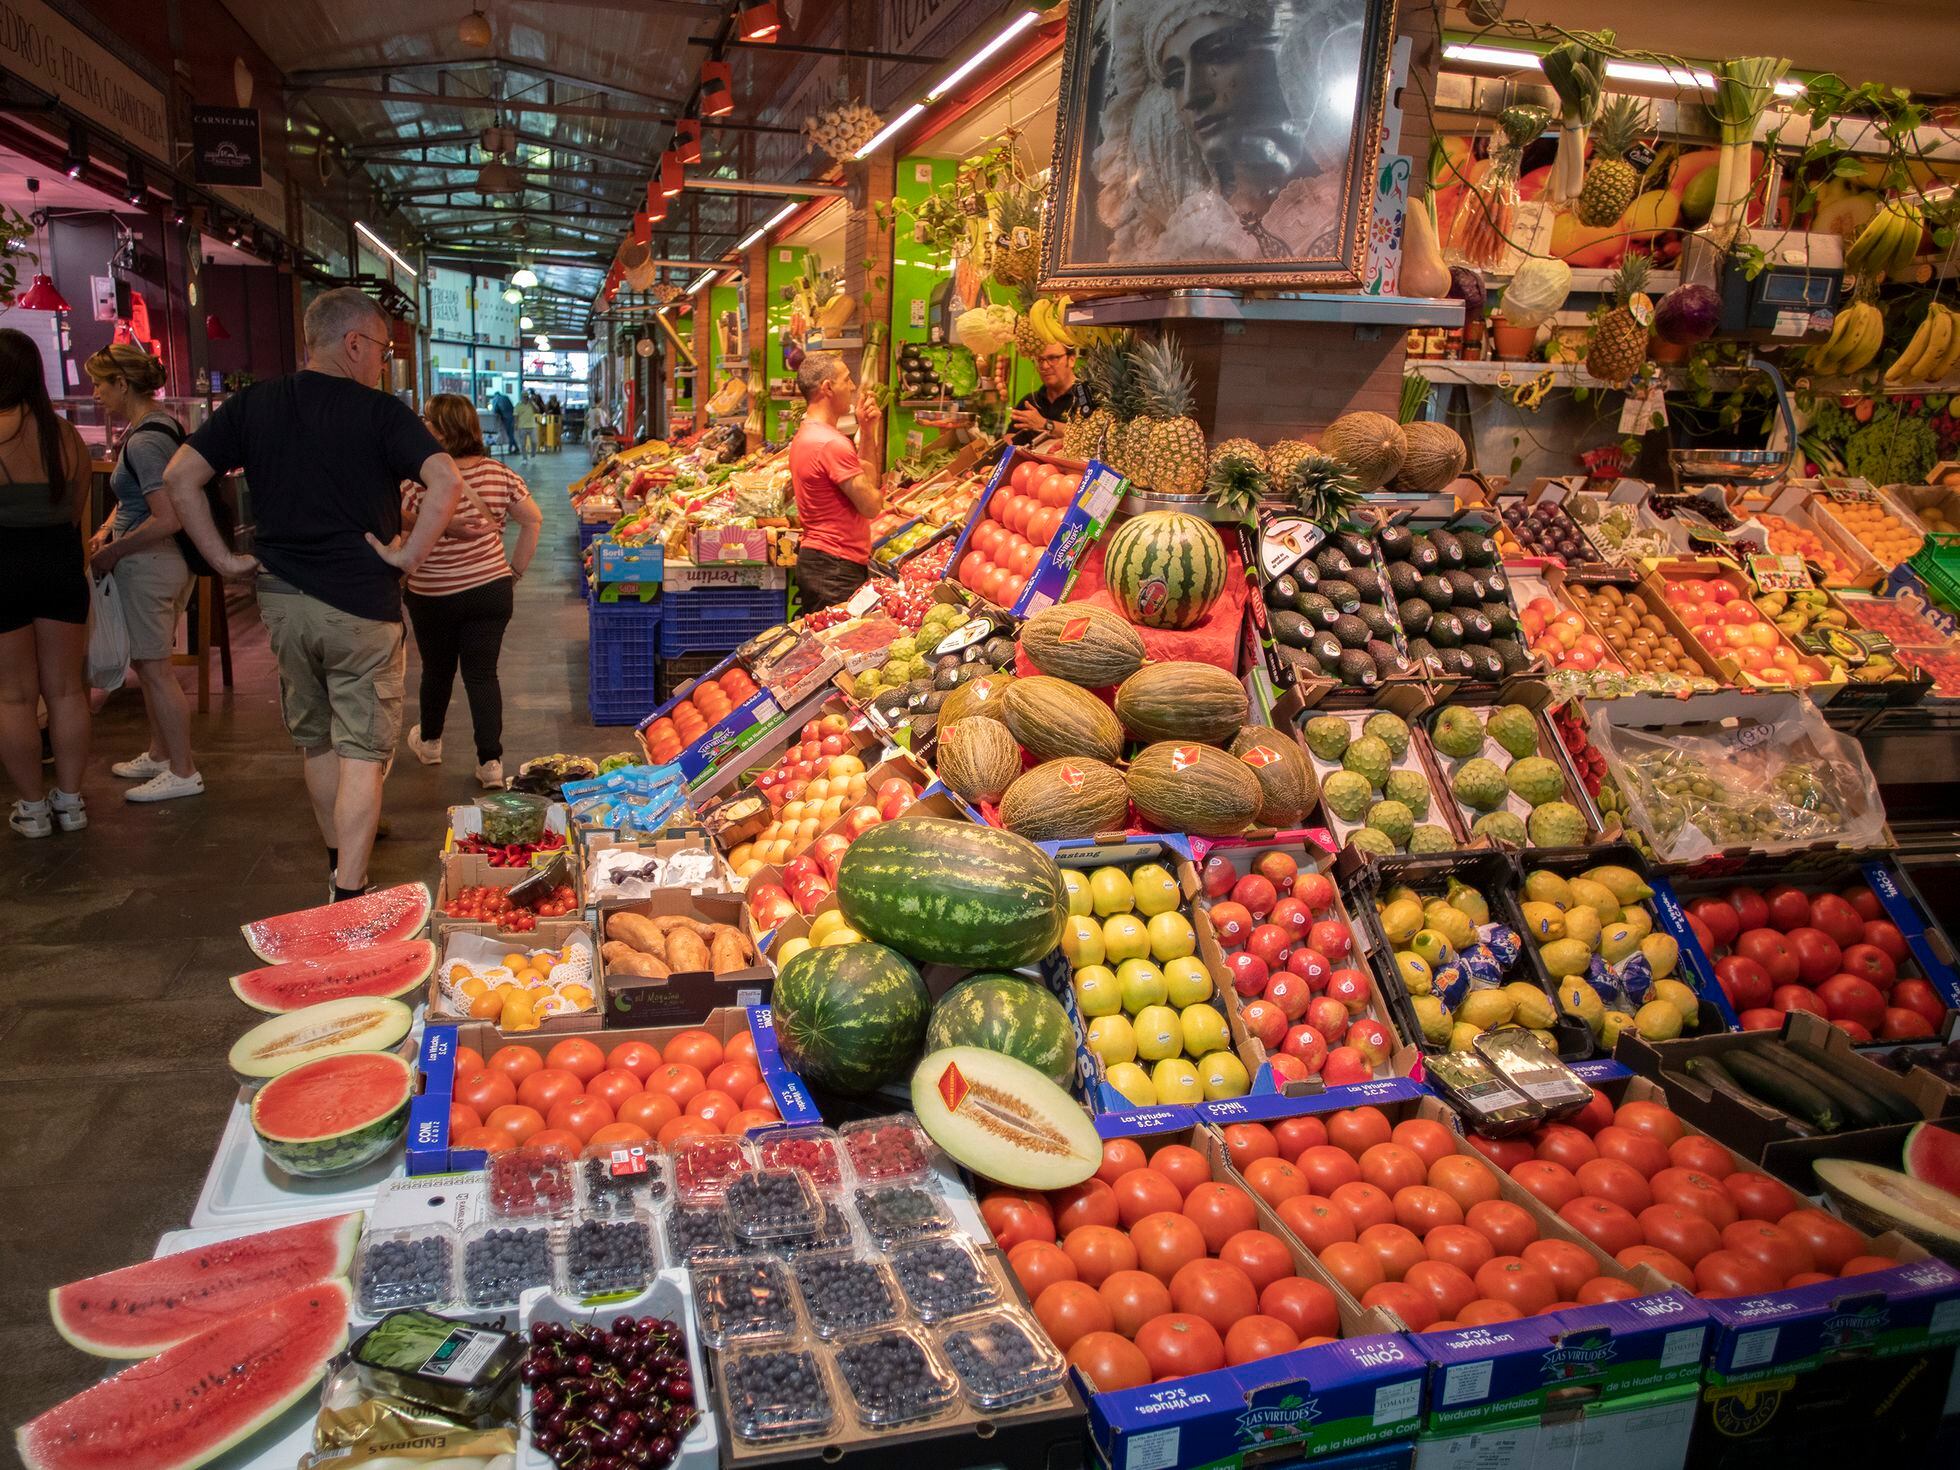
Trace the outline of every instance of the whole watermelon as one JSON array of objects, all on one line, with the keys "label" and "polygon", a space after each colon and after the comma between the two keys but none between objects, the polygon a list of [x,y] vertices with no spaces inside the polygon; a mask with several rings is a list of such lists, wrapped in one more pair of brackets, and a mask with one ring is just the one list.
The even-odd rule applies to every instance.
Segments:
[{"label": "whole watermelon", "polygon": [[955,1046],[975,1046],[1014,1057],[1061,1083],[1074,1071],[1076,1033],[1060,1001],[1042,985],[1017,976],[1000,974],[978,974],[958,983],[936,1003],[926,1033],[925,1048],[929,1052]]},{"label": "whole watermelon", "polygon": [[974,968],[1012,969],[1039,960],[1059,943],[1066,916],[1066,894],[1059,868],[1047,854],[1027,839],[985,825],[908,816],[868,829],[852,842],[839,866],[835,885],[839,905],[852,928],[922,963],[942,963]]},{"label": "whole watermelon", "polygon": [[1120,525],[1108,539],[1105,556],[1105,581],[1116,603],[1131,622],[1148,627],[1183,629],[1200,624],[1225,589],[1228,567],[1224,544],[1209,522],[1179,511],[1151,511],[1134,517]]},{"label": "whole watermelon", "polygon": [[818,1089],[847,1094],[867,1093],[906,1073],[919,1055],[932,1004],[919,972],[902,955],[881,944],[867,941],[803,950],[780,969],[772,996],[773,1018],[782,1057],[792,1070]]}]

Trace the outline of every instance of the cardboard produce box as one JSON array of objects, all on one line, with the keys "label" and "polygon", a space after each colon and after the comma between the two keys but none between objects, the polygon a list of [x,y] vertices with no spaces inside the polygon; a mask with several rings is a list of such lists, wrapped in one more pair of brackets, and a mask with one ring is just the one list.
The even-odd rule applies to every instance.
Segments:
[{"label": "cardboard produce box", "polygon": [[[606,1000],[604,1014],[607,1027],[622,1028],[694,1024],[717,1008],[766,1004],[773,989],[775,970],[758,952],[746,905],[736,896],[663,889],[644,899],[601,903],[598,908],[597,934]],[[640,975],[620,963],[618,953],[609,961],[605,946],[615,941],[611,922],[620,915],[636,915],[642,918],[681,917],[708,925],[727,925],[735,930],[746,946],[746,962],[719,972],[703,966],[671,971],[665,978]]]},{"label": "cardboard produce box", "polygon": [[1033,572],[1026,577],[1021,592],[1006,605],[1006,611],[1023,618],[1066,599],[1086,550],[1100,537],[1115,514],[1127,483],[1117,472],[1099,461],[1075,462],[1011,445],[1001,456],[986,487],[977,500],[950,560],[948,578],[955,579],[976,528],[986,518],[995,494],[1011,494],[1014,471],[1024,463],[1033,462],[1079,475],[1078,483]]},{"label": "cardboard produce box", "polygon": [[[560,950],[576,939],[593,946],[594,964],[590,984],[594,999],[589,1011],[541,1017],[535,1030],[505,1032],[509,1040],[531,1035],[553,1036],[594,1027],[604,1013],[605,991],[603,974],[592,929],[581,917],[542,919],[535,930],[520,932],[504,930],[491,923],[451,922],[444,927],[438,946],[438,959],[425,985],[425,1018],[431,1023],[462,1023],[471,1019],[448,1004],[443,991],[443,978],[452,962],[450,948],[461,936],[477,936],[511,952],[530,952],[543,949]],[[490,1021],[478,1023],[496,1029]]]}]

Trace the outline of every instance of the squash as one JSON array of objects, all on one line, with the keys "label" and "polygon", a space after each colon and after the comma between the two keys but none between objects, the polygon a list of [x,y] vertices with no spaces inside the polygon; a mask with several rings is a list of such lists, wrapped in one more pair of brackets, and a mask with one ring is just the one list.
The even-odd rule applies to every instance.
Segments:
[{"label": "squash", "polygon": [[1046,761],[1014,779],[999,805],[1001,823],[1007,830],[1037,842],[1069,839],[1122,830],[1127,824],[1130,795],[1124,776],[1112,766],[1099,761],[1075,758]]},{"label": "squash", "polygon": [[1052,675],[1088,689],[1118,684],[1142,667],[1146,656],[1145,644],[1134,626],[1114,612],[1095,604],[1059,604],[1032,615],[1023,625],[1018,639],[1021,649],[1043,674]]},{"label": "squash", "polygon": [[1007,690],[1003,702],[1004,722],[1014,738],[1040,761],[1072,755],[1111,763],[1120,757],[1123,743],[1123,727],[1107,705],[1079,686],[1046,674],[1017,679]]},{"label": "squash", "polygon": [[949,789],[966,801],[998,803],[1009,785],[1021,772],[1021,750],[1006,726],[995,718],[971,717],[939,729],[935,762],[938,773]]},{"label": "squash", "polygon": [[1147,665],[1122,683],[1116,694],[1116,712],[1124,728],[1140,741],[1193,740],[1223,746],[1245,725],[1249,710],[1249,700],[1241,681],[1217,666],[1193,661],[1172,661]]},{"label": "squash", "polygon": [[1161,830],[1206,836],[1228,836],[1243,831],[1257,817],[1263,798],[1262,784],[1249,766],[1215,747],[1193,742],[1165,741],[1147,747],[1130,764],[1127,780],[1131,800],[1144,819]]},{"label": "squash", "polygon": [[1404,225],[1398,288],[1401,294],[1412,297],[1439,299],[1448,295],[1453,280],[1440,250],[1429,201],[1411,199],[1408,204]]}]

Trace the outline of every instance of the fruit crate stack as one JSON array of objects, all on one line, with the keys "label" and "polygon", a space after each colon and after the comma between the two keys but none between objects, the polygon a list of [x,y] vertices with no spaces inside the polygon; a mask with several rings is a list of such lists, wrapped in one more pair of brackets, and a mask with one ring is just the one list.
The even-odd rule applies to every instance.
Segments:
[{"label": "fruit crate stack", "polygon": [[658,641],[660,657],[674,660],[692,654],[723,654],[785,620],[785,593],[780,589],[704,588],[693,591],[665,593]]},{"label": "fruit crate stack", "polygon": [[588,707],[595,725],[635,724],[660,703],[658,681],[664,601],[602,603],[595,592],[588,592],[589,638]]}]

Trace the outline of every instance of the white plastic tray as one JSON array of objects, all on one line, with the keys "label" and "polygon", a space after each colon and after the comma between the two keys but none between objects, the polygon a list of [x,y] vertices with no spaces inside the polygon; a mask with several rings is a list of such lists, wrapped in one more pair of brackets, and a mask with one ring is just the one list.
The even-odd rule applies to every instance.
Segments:
[{"label": "white plastic tray", "polygon": [[379,1159],[353,1172],[317,1180],[290,1175],[267,1158],[250,1124],[249,1094],[241,1090],[231,1108],[219,1145],[191,1217],[191,1226],[201,1228],[240,1224],[234,1234],[265,1227],[267,1218],[310,1219],[370,1206],[379,1187],[388,1180],[405,1177],[405,1150],[398,1146]]}]

